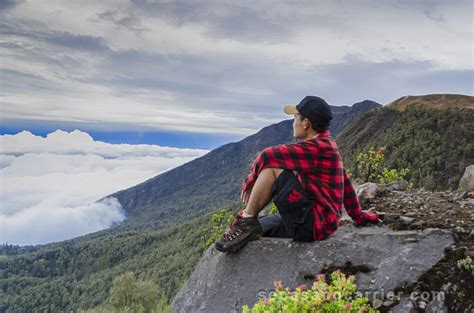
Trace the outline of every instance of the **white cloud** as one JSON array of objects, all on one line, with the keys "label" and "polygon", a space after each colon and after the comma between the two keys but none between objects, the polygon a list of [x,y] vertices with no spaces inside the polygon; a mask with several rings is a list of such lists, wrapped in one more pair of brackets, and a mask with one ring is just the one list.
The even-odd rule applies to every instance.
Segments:
[{"label": "white cloud", "polygon": [[123,220],[123,216],[119,209],[120,205],[115,198],[98,203],[91,203],[88,205],[80,205],[71,207],[38,205],[33,206],[12,215],[1,215],[2,221],[1,239],[5,242],[22,245],[54,242],[78,236],[108,227],[115,222],[119,222]]},{"label": "white cloud", "polygon": [[60,130],[49,134],[45,137],[37,136],[28,131],[23,131],[15,135],[2,135],[0,138],[0,153],[12,155],[31,153],[40,153],[44,152],[51,153],[71,155],[78,154],[95,154],[106,158],[131,157],[144,157],[148,156],[157,157],[161,157],[164,159],[171,159],[177,157],[183,157],[187,158],[200,156],[208,150],[186,149],[140,144],[139,145],[121,144],[111,144],[94,140],[88,133],[77,130],[71,132],[67,132]]},{"label": "white cloud", "polygon": [[0,242],[7,242],[15,244],[36,244],[62,240],[106,228],[113,223],[122,221],[124,217],[119,203],[114,199],[99,204],[94,201],[114,192],[137,184],[160,173],[185,163],[208,152],[207,150],[184,149],[146,145],[109,144],[93,140],[87,133],[79,131],[67,132],[58,130],[44,137],[36,136],[26,131],[13,135],[0,135]]}]

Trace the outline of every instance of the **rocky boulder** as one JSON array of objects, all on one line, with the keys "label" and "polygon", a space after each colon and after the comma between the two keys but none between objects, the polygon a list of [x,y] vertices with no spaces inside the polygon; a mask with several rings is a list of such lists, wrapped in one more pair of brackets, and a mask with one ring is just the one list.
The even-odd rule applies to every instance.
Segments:
[{"label": "rocky boulder", "polygon": [[294,288],[301,284],[311,284],[316,275],[332,267],[349,268],[356,276],[359,291],[366,292],[370,300],[383,299],[390,292],[397,292],[398,287],[415,283],[419,277],[442,258],[444,249],[453,243],[453,236],[445,230],[435,229],[395,231],[385,226],[377,226],[357,228],[352,225],[341,225],[337,231],[326,240],[309,243],[296,243],[288,239],[264,238],[250,243],[239,252],[232,254],[222,253],[211,247],[206,251],[190,278],[177,295],[173,304],[173,312],[240,312],[243,304],[251,305],[270,294],[274,289],[274,281],[281,280],[286,287]]},{"label": "rocky boulder", "polygon": [[359,185],[356,185],[355,190],[360,202],[364,206],[369,202],[391,191],[399,191],[406,190],[408,186],[408,182],[404,180],[400,180],[389,184],[381,184],[370,182]]},{"label": "rocky boulder", "polygon": [[459,183],[459,185],[458,189],[461,191],[465,191],[469,192],[470,191],[474,191],[474,165],[469,165],[465,170],[464,174]]}]

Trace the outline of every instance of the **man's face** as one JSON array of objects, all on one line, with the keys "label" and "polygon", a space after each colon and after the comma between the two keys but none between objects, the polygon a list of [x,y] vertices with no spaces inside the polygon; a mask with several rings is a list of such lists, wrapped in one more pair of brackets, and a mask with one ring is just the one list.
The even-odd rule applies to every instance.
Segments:
[{"label": "man's face", "polygon": [[307,118],[302,121],[299,119],[301,118],[300,114],[294,114],[293,129],[293,136],[296,138],[305,138],[306,134],[307,134],[307,130],[304,129]]}]

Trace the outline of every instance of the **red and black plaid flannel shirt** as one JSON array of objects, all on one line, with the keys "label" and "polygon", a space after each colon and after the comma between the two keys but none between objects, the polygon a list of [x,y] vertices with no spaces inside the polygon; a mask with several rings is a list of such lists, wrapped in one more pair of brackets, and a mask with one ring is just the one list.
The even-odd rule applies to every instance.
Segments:
[{"label": "red and black plaid flannel shirt", "polygon": [[344,205],[349,216],[358,224],[363,224],[367,222],[376,222],[378,218],[376,213],[368,211],[362,211],[358,199],[351,182],[346,172],[336,143],[330,136],[329,130],[304,141],[290,144],[284,144],[266,148],[260,152],[253,164],[249,174],[242,184],[242,189],[246,190],[253,185],[261,171],[266,168],[278,168],[298,171],[298,180],[304,185],[309,197],[314,203],[312,208],[314,220],[314,240],[323,240],[337,229]]}]

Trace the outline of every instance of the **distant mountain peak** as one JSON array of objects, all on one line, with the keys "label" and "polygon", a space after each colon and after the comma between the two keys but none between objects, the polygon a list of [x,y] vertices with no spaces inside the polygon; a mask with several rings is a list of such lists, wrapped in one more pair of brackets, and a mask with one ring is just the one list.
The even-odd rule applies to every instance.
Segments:
[{"label": "distant mountain peak", "polygon": [[453,94],[431,94],[427,95],[414,96],[408,95],[400,98],[386,105],[391,108],[402,112],[408,109],[425,109],[440,110],[442,111],[452,109],[467,109],[474,110],[474,97],[465,95]]},{"label": "distant mountain peak", "polygon": [[371,106],[378,106],[382,105],[374,101],[367,99],[356,103],[354,103],[352,107],[357,107],[370,105]]},{"label": "distant mountain peak", "polygon": [[351,107],[352,111],[370,111],[370,110],[378,107],[382,107],[382,105],[374,101],[366,99],[366,100],[361,101],[353,104]]}]

